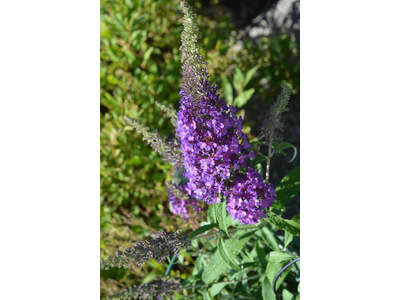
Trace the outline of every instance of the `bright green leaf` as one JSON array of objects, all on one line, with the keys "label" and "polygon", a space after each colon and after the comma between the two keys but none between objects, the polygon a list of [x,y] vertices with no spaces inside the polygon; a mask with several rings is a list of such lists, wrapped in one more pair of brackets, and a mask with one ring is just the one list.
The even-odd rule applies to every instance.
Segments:
[{"label": "bright green leaf", "polygon": [[209,204],[208,214],[208,218],[210,223],[217,223],[216,209],[216,205],[214,204],[210,205]]},{"label": "bright green leaf", "polygon": [[204,290],[203,292],[204,298],[206,300],[212,300],[213,299],[209,293],[208,290]]},{"label": "bright green leaf", "polygon": [[263,300],[274,300],[276,299],[275,295],[273,291],[272,285],[268,278],[266,277],[265,277],[262,283],[262,294]]},{"label": "bright green leaf", "polygon": [[273,252],[269,252],[267,256],[267,261],[276,262],[284,262],[292,260],[294,257],[291,255],[287,253],[283,252],[275,251],[271,251]]},{"label": "bright green leaf", "polygon": [[[202,280],[207,284],[212,282],[218,278],[224,272],[229,268],[229,265],[225,263],[220,254],[219,251],[215,252],[207,266],[206,266],[202,275]],[[235,234],[233,238],[228,240],[224,243],[226,250],[230,255],[230,256],[234,258],[241,252],[243,248],[255,232],[256,231],[251,231],[253,232],[248,232],[244,234],[240,233]]]},{"label": "bright green leaf", "polygon": [[283,300],[295,300],[295,298],[293,294],[291,293],[286,289],[285,288],[282,292],[282,296]]},{"label": "bright green leaf", "polygon": [[229,238],[228,232],[227,218],[226,204],[226,201],[221,201],[220,203],[216,203],[216,213],[217,219],[219,226],[226,234]]},{"label": "bright green leaf", "polygon": [[241,270],[240,266],[236,263],[235,262],[227,250],[222,238],[219,238],[217,245],[218,246],[218,250],[222,258],[226,264],[227,264],[233,269],[237,271],[239,271]]},{"label": "bright green leaf", "polygon": [[266,270],[266,276],[271,284],[272,284],[276,276],[281,269],[282,267],[280,263],[275,261],[271,261],[269,262],[268,262]]},{"label": "bright green leaf", "polygon": [[223,288],[229,284],[227,283],[217,283],[219,284],[214,284],[210,289],[210,293],[212,297],[213,297],[220,293]]}]

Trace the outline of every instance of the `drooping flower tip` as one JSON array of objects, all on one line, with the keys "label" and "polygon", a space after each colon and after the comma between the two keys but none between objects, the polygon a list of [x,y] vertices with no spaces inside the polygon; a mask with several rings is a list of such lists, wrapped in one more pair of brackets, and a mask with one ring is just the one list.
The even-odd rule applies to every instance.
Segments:
[{"label": "drooping flower tip", "polygon": [[260,174],[250,167],[245,174],[239,174],[232,183],[232,189],[224,194],[227,198],[227,205],[226,203],[227,210],[231,217],[238,220],[245,225],[258,223],[262,218],[266,217],[265,209],[272,206],[276,196],[274,187],[272,184],[264,183]]}]

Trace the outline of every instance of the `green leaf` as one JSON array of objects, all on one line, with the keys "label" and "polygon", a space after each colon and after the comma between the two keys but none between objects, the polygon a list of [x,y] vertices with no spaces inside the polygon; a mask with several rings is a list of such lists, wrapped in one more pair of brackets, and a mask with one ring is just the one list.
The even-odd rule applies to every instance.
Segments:
[{"label": "green leaf", "polygon": [[293,294],[291,293],[286,289],[285,288],[282,292],[282,296],[283,300],[295,300],[295,298]]},{"label": "green leaf", "polygon": [[281,250],[275,238],[271,232],[268,228],[264,226],[261,231],[259,231],[262,238],[265,243],[267,244],[269,248],[276,251],[280,251]]},{"label": "green leaf", "polygon": [[222,86],[225,98],[227,105],[232,105],[233,103],[233,91],[232,86],[227,77],[223,76],[222,78],[221,76]]},{"label": "green leaf", "polygon": [[[223,260],[219,251],[216,251],[207,266],[206,266],[202,275],[202,280],[207,284],[212,282],[218,278],[224,272],[229,268],[229,265]],[[230,256],[234,258],[241,252],[243,248],[255,232],[254,230],[253,232],[249,232],[244,234],[240,233],[235,234],[233,238],[228,240],[224,243],[226,251],[230,254]]]},{"label": "green leaf", "polygon": [[272,285],[268,278],[266,277],[265,277],[262,283],[262,294],[263,300],[274,300],[276,299],[275,295],[273,291]]},{"label": "green leaf", "polygon": [[208,218],[210,223],[217,223],[216,209],[216,205],[214,204],[210,205],[209,204],[208,214]]},{"label": "green leaf", "polygon": [[255,89],[253,88],[250,89],[245,91],[241,93],[234,99],[233,104],[235,106],[239,108],[245,105],[249,100],[255,91]]},{"label": "green leaf", "polygon": [[149,47],[151,48],[147,49],[143,56],[143,61],[142,65],[145,66],[150,57],[152,52],[153,52],[154,48],[153,47]]},{"label": "green leaf", "polygon": [[291,243],[293,239],[293,235],[287,231],[285,231],[285,237],[284,246],[285,248]]},{"label": "green leaf", "polygon": [[283,150],[288,148],[292,148],[294,149],[294,153],[292,158],[289,162],[289,163],[293,161],[294,161],[295,157],[296,159],[297,153],[297,148],[293,145],[287,142],[281,142],[283,143],[279,144],[279,148]]},{"label": "green leaf", "polygon": [[216,203],[216,213],[217,219],[219,226],[225,233],[229,238],[228,232],[227,217],[226,205],[226,201],[225,200],[218,203]]},{"label": "green leaf", "polygon": [[191,239],[199,235],[200,234],[209,230],[216,227],[218,225],[214,223],[211,224],[202,226],[193,231],[188,237],[190,239]]},{"label": "green leaf", "polygon": [[249,82],[255,73],[260,67],[261,66],[256,65],[256,66],[250,69],[246,74],[246,76],[244,84],[246,86]]},{"label": "green leaf", "polygon": [[203,291],[204,299],[207,300],[212,300],[213,299],[209,293],[207,289]]},{"label": "green leaf", "polygon": [[287,205],[296,195],[300,193],[300,167],[297,167],[294,169],[288,174],[284,177],[276,188],[276,193],[277,195],[276,200],[283,204],[283,205]]},{"label": "green leaf", "polygon": [[257,255],[260,265],[261,263],[261,268],[264,270],[266,267],[267,263],[266,258],[266,254],[265,249],[260,241],[257,241],[256,246]]},{"label": "green leaf", "polygon": [[236,263],[235,262],[227,250],[222,238],[219,238],[218,242],[217,243],[218,250],[221,256],[225,263],[229,265],[231,268],[237,271],[239,271],[241,270],[240,266]]},{"label": "green leaf", "polygon": [[292,219],[294,221],[298,223],[300,223],[300,214],[295,215]]},{"label": "green leaf", "polygon": [[283,272],[279,277],[276,283],[276,290],[280,289],[279,288],[286,278],[291,271],[291,268],[289,268]]},{"label": "green leaf", "polygon": [[210,289],[210,293],[212,297],[213,297],[220,293],[221,289],[222,291],[224,287],[228,285],[228,283],[217,283],[219,284],[214,284]]},{"label": "green leaf", "polygon": [[295,257],[287,253],[275,251],[271,251],[267,256],[267,261],[276,262],[284,262],[292,260]]},{"label": "green leaf", "polygon": [[237,67],[236,67],[234,76],[234,80],[233,84],[236,90],[239,94],[243,91],[244,81],[244,76],[241,70]]},{"label": "green leaf", "polygon": [[264,220],[275,226],[279,229],[286,231],[287,231],[292,234],[298,236],[300,235],[300,224],[292,220],[287,220],[282,218],[275,214],[271,211],[267,212],[267,216]]},{"label": "green leaf", "polygon": [[297,289],[298,293],[300,293],[300,284],[299,282]]},{"label": "green leaf", "polygon": [[269,261],[271,262],[268,262],[266,270],[266,276],[271,284],[273,283],[274,279],[278,273],[282,268],[281,264],[279,262],[273,261]]}]

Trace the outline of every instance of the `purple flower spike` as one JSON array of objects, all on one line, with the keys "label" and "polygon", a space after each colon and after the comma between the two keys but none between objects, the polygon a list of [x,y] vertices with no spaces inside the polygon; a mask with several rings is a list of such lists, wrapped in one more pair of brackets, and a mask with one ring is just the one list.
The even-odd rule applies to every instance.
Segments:
[{"label": "purple flower spike", "polygon": [[186,169],[185,176],[189,179],[188,188],[189,194],[208,203],[220,202],[218,194],[224,191],[228,179],[241,167],[245,167],[249,154],[247,150],[250,145],[242,131],[242,119],[235,115],[233,106],[227,107],[219,97],[216,86],[210,85],[207,64],[199,54],[198,35],[198,28],[194,14],[186,2],[181,2],[182,7],[185,14],[184,28],[181,45],[183,69],[183,76],[180,105],[180,111],[178,112],[177,133],[179,137],[184,158],[184,165]]}]

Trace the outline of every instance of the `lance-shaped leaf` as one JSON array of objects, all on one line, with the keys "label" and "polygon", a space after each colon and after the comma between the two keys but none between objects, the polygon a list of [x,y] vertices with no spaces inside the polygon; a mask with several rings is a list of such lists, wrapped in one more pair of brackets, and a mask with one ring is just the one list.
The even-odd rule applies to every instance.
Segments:
[{"label": "lance-shaped leaf", "polygon": [[222,239],[223,238],[219,238],[217,245],[218,249],[218,251],[220,254],[225,263],[226,263],[233,269],[237,271],[240,271],[241,269],[240,267],[234,260],[230,255]]},{"label": "lance-shaped leaf", "polygon": [[226,205],[226,201],[220,201],[222,202],[218,203],[215,204],[216,208],[216,215],[219,226],[229,238],[228,231],[227,216]]},{"label": "lance-shaped leaf", "polygon": [[262,220],[266,220],[269,223],[284,231],[287,231],[292,234],[298,236],[300,235],[300,224],[292,220],[290,220],[284,219],[270,211],[269,211],[266,218]]}]

